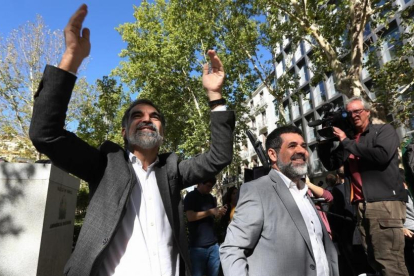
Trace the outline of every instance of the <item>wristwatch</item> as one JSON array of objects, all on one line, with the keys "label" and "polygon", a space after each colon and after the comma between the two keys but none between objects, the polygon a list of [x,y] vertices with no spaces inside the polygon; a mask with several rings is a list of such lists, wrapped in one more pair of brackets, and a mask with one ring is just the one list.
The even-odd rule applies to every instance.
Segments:
[{"label": "wristwatch", "polygon": [[226,100],[223,98],[220,99],[211,101],[208,102],[210,103],[208,103],[210,108],[212,109],[217,106],[220,105],[224,105],[226,104]]}]

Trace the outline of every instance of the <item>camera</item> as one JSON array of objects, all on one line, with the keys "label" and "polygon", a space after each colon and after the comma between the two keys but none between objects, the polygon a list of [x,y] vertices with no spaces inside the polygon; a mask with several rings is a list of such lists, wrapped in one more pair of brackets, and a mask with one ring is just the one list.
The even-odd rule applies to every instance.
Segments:
[{"label": "camera", "polygon": [[317,131],[319,136],[319,142],[326,141],[330,141],[337,140],[337,137],[333,133],[333,127],[337,127],[344,131],[347,137],[353,137],[354,135],[353,127],[349,120],[350,115],[345,109],[341,108],[334,108],[334,105],[331,103],[327,103],[321,107],[323,114],[320,120],[316,120],[308,123],[308,127],[315,127],[321,125],[323,128]]}]

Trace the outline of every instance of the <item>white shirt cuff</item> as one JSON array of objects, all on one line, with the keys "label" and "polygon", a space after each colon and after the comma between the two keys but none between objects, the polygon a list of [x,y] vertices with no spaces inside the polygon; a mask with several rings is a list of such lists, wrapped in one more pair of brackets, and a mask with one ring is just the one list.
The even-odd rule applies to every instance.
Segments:
[{"label": "white shirt cuff", "polygon": [[211,110],[212,112],[219,111],[227,111],[227,106],[225,105],[219,105],[215,107],[215,108]]}]

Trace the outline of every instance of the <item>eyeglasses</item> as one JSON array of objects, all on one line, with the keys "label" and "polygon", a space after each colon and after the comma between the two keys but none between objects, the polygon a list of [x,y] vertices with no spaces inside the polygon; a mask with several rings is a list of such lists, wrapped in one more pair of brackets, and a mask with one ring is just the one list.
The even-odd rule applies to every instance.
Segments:
[{"label": "eyeglasses", "polygon": [[354,115],[358,115],[362,113],[362,111],[366,110],[364,109],[358,109],[357,110],[347,111],[351,114]]}]

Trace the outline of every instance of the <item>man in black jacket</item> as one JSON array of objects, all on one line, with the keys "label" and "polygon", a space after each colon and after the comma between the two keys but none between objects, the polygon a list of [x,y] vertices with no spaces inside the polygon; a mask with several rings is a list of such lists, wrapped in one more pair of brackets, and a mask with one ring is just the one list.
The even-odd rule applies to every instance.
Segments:
[{"label": "man in black jacket", "polygon": [[346,177],[349,179],[351,191],[351,202],[357,206],[357,225],[362,237],[362,243],[368,255],[368,261],[375,270],[385,276],[408,275],[404,262],[404,240],[402,228],[405,217],[405,204],[407,197],[398,168],[398,155],[399,139],[394,128],[388,124],[375,125],[370,123],[370,106],[360,97],[356,97],[349,100],[346,107],[351,116],[351,121],[355,129],[355,137],[349,137],[340,129],[333,126],[334,134],[340,141],[339,146],[332,150],[332,143],[326,143],[318,146],[318,156],[327,170],[334,170],[344,165]]},{"label": "man in black jacket", "polygon": [[221,90],[224,79],[224,71],[220,60],[213,50],[208,51],[212,68],[210,72],[207,63],[203,70],[203,85],[210,101],[211,113],[211,141],[209,150],[193,158],[180,161],[175,153],[158,154],[164,133],[164,118],[160,110],[150,101],[141,99],[132,103],[125,113],[122,123],[122,133],[126,143],[124,148],[107,140],[99,149],[92,147],[72,133],[64,129],[67,108],[76,79],[75,75],[84,58],[89,55],[90,47],[88,28],[81,29],[87,13],[87,5],[82,5],[71,18],[65,29],[66,50],[58,67],[47,66],[35,97],[35,101],[30,129],[30,136],[36,148],[50,158],[55,165],[88,182],[91,197],[86,216],[75,250],[65,267],[64,274],[77,276],[98,275],[160,275],[181,276],[191,274],[183,210],[180,191],[187,186],[201,182],[218,173],[231,162],[234,124],[234,112],[226,111],[222,97]]}]

